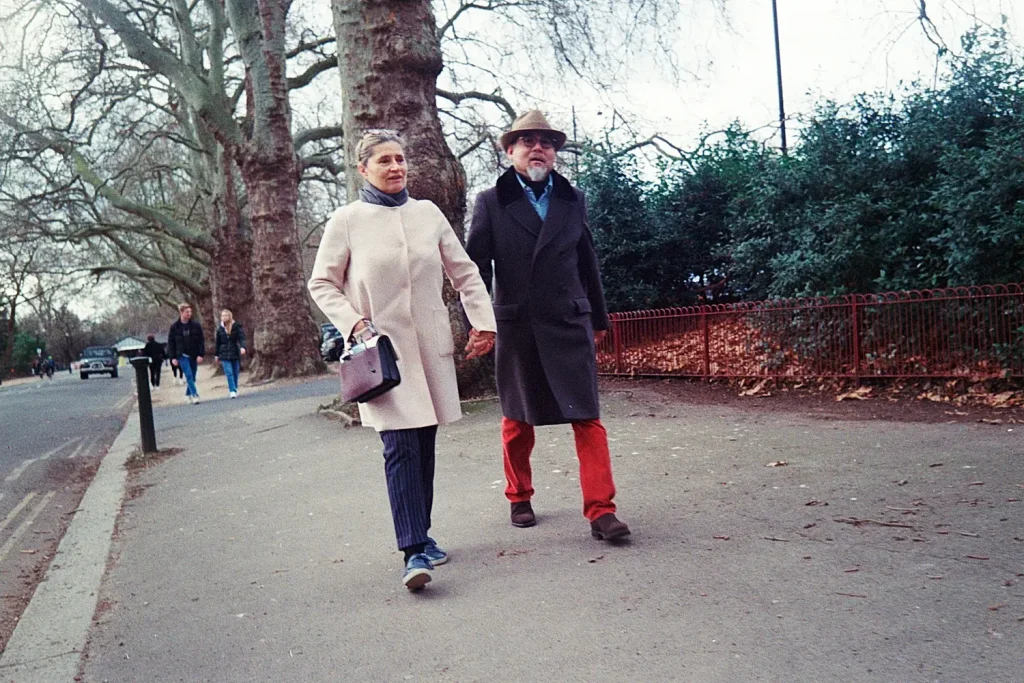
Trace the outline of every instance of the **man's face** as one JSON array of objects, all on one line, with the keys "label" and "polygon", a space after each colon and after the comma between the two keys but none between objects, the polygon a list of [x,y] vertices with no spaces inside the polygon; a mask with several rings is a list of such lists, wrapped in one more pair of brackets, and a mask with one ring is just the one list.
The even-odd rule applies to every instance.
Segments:
[{"label": "man's face", "polygon": [[553,138],[541,132],[530,132],[521,136],[506,150],[516,171],[536,182],[544,180],[553,169],[557,155]]},{"label": "man's face", "polygon": [[191,319],[192,315],[192,308],[186,308],[181,311],[180,316],[182,322],[187,322]]}]

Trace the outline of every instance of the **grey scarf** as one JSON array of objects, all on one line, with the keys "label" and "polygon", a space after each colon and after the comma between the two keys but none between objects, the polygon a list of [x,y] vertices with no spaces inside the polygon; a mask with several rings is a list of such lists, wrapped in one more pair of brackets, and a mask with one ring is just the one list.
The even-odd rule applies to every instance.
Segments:
[{"label": "grey scarf", "polygon": [[364,182],[363,186],[360,190],[359,195],[361,200],[366,203],[388,207],[398,207],[406,203],[409,197],[408,190],[404,188],[398,193],[393,194],[387,193],[379,189],[368,182]]}]

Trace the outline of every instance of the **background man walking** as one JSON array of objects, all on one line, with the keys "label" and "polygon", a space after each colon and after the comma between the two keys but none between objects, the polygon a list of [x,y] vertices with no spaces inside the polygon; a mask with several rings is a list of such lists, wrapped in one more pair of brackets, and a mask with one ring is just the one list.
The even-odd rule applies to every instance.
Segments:
[{"label": "background man walking", "polygon": [[599,417],[595,348],[609,325],[597,259],[587,221],[584,195],[553,169],[558,149],[565,143],[566,135],[550,126],[541,112],[532,110],[518,117],[500,142],[513,163],[494,186],[477,197],[466,248],[489,287],[493,281],[493,305],[497,322],[496,375],[502,411],[503,455],[512,525],[525,528],[537,522],[530,502],[534,492],[530,462],[534,441],[534,426],[571,423],[574,431],[584,503],[583,510],[595,539],[617,540],[631,533],[627,525],[616,518],[615,493],[607,436]]},{"label": "background man walking", "polygon": [[160,385],[162,366],[165,359],[164,345],[156,341],[154,335],[148,335],[146,344],[143,350],[143,355],[147,356],[150,360],[149,369],[151,386],[158,391]]},{"label": "background man walking", "polygon": [[199,397],[195,383],[198,364],[202,363],[205,350],[205,341],[202,326],[196,321],[192,319],[192,307],[186,303],[181,303],[178,307],[180,318],[171,325],[168,335],[168,355],[171,359],[172,365],[178,365],[185,377],[186,383],[186,397],[189,402],[195,404],[199,403]]}]

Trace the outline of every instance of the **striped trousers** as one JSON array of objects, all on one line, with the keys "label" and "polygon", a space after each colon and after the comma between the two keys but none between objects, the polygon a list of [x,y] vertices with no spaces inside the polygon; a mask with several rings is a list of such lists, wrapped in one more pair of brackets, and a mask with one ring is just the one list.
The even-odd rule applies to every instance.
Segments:
[{"label": "striped trousers", "polygon": [[433,484],[435,465],[435,445],[437,425],[421,428],[381,431],[380,436],[384,446],[385,476],[397,541],[399,549],[427,542],[433,499]]}]

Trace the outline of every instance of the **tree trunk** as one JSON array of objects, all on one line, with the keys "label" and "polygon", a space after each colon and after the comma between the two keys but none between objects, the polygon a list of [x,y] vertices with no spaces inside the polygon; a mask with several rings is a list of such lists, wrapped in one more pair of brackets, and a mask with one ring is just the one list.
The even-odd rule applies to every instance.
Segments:
[{"label": "tree trunk", "polygon": [[208,211],[216,244],[211,256],[210,273],[211,289],[215,322],[219,322],[219,310],[226,308],[231,310],[235,318],[251,331],[255,321],[253,307],[252,252],[251,238],[244,226],[238,204],[234,173],[235,164],[231,157],[219,150],[222,165],[216,170],[220,185],[208,202]]},{"label": "tree trunk", "polygon": [[292,134],[285,50],[285,23],[289,0],[228,0],[228,14],[246,69],[248,118],[252,121],[252,135],[235,150],[247,191],[249,215],[252,227],[253,287],[258,322],[252,335],[256,354],[250,372],[255,380],[311,374],[322,370],[315,326],[309,308],[295,219],[299,172]]},{"label": "tree trunk", "polygon": [[[371,128],[397,129],[406,139],[409,165],[408,188],[413,198],[433,201],[446,216],[460,238],[464,240],[464,224],[466,204],[466,183],[464,170],[447,145],[438,114],[436,100],[436,79],[444,67],[436,24],[429,0],[331,0],[337,39],[343,110],[343,125],[349,200],[355,200],[363,179],[356,170],[356,146],[364,131]],[[460,390],[463,394],[477,394],[489,387],[492,380],[485,364],[464,361],[460,355],[457,360]],[[465,341],[457,299],[446,282],[446,297],[457,341]]]},{"label": "tree trunk", "polygon": [[337,34],[343,110],[343,123],[349,198],[354,200],[363,180],[356,170],[355,148],[363,132],[369,128],[395,128],[407,139],[409,166],[409,191],[416,199],[428,199],[438,205],[461,237],[466,207],[466,184],[464,171],[446,143],[437,110],[436,97],[436,80],[444,67],[430,0],[333,0],[334,21]]}]

